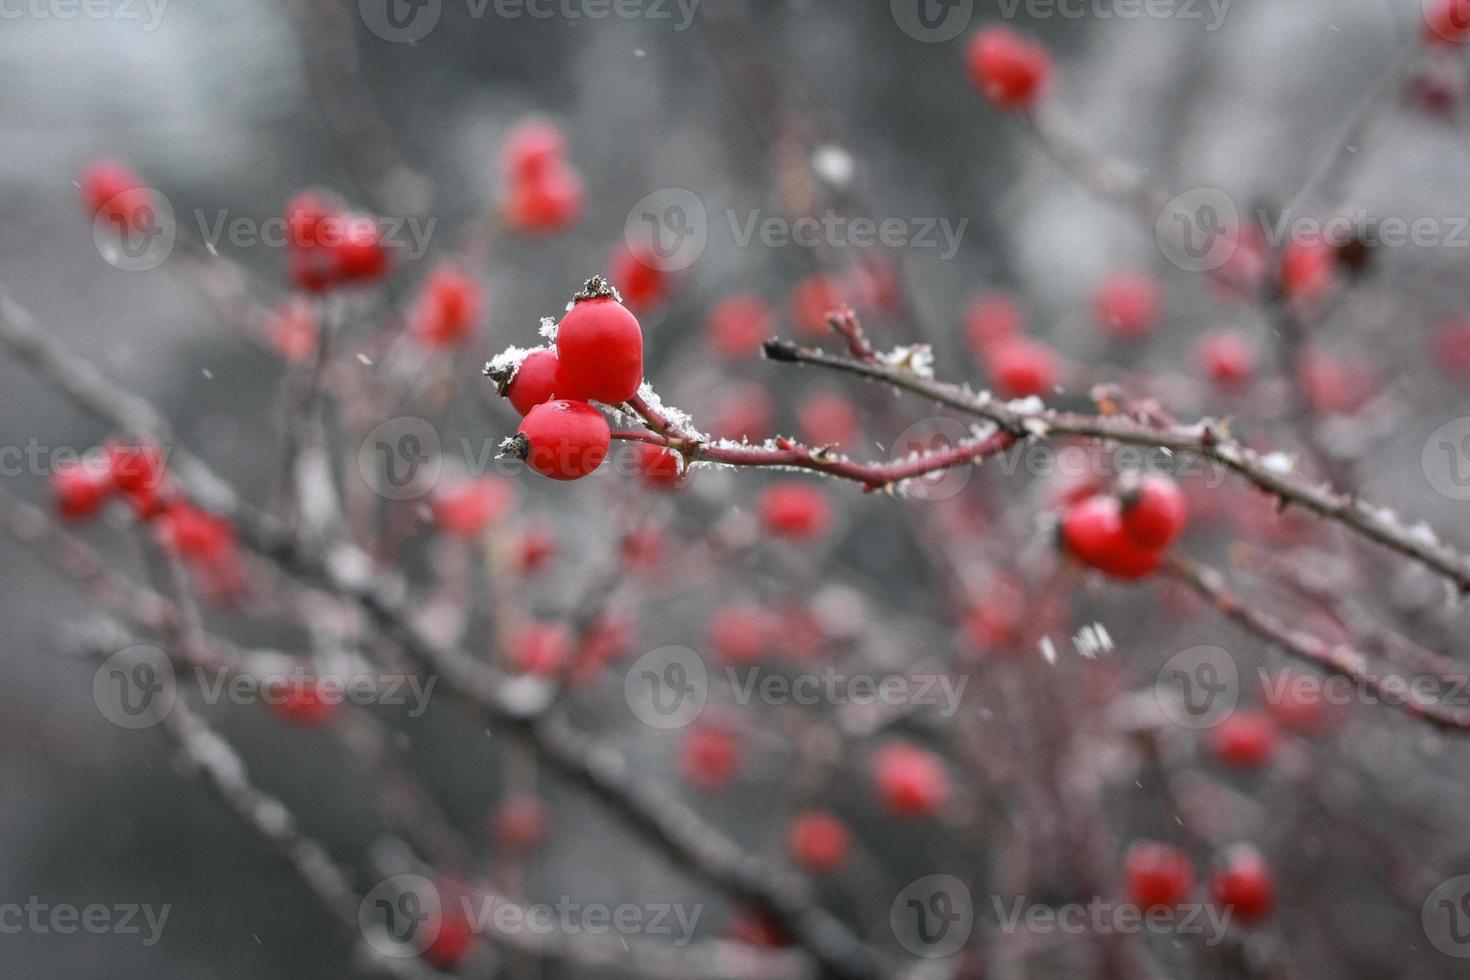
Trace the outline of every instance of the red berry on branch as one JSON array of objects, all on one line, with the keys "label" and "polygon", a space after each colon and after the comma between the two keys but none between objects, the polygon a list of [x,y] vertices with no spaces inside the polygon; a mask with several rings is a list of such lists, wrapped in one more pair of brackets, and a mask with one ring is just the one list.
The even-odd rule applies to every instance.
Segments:
[{"label": "red berry on branch", "polygon": [[1133,902],[1145,909],[1178,906],[1188,899],[1194,887],[1194,868],[1187,855],[1177,848],[1163,843],[1144,841],[1134,844],[1128,851],[1125,861],[1125,871],[1128,893]]},{"label": "red berry on branch", "polygon": [[1003,396],[1009,398],[1052,396],[1059,382],[1061,371],[1058,359],[1052,348],[1045,344],[1025,338],[993,343],[988,350],[987,367],[993,381]]},{"label": "red berry on branch", "polygon": [[1310,243],[1294,242],[1288,244],[1282,254],[1280,270],[1280,284],[1282,291],[1290,301],[1310,302],[1321,297],[1333,287],[1335,280],[1336,258],[1334,249],[1326,241],[1315,241]]},{"label": "red berry on branch", "polygon": [[341,218],[342,226],[339,244],[329,247],[335,261],[337,279],[347,282],[369,282],[382,278],[387,272],[389,263],[388,254],[382,239],[382,229],[376,219],[360,215],[351,215]]},{"label": "red berry on branch", "polygon": [[1003,109],[1028,110],[1034,107],[1044,93],[1052,72],[1051,56],[1045,48],[1020,36],[1007,28],[996,27],[983,30],[974,36],[967,50],[967,66],[972,83],[993,104]]},{"label": "red berry on branch", "polygon": [[559,363],[556,350],[552,348],[533,350],[521,362],[514,376],[505,389],[504,393],[518,413],[524,416],[536,406],[555,398]]},{"label": "red berry on branch", "polygon": [[1098,289],[1094,299],[1094,316],[1104,333],[1118,340],[1131,341],[1140,340],[1155,331],[1161,321],[1163,306],[1163,290],[1152,276],[1142,272],[1128,271],[1117,273],[1107,278]]},{"label": "red berry on branch", "polygon": [[58,512],[63,518],[74,521],[84,519],[97,513],[116,490],[111,470],[84,459],[58,464],[52,476],[52,490]]},{"label": "red berry on branch", "polygon": [[565,159],[567,145],[565,137],[555,124],[543,119],[531,118],[518,123],[506,137],[502,153],[502,161],[507,177],[512,180],[525,180],[542,176]]},{"label": "red berry on branch", "polygon": [[820,873],[833,871],[846,863],[850,849],[850,835],[845,825],[833,815],[819,811],[811,811],[800,815],[793,821],[789,833],[788,845],[793,859],[800,865],[810,871]]},{"label": "red berry on branch", "polygon": [[1233,768],[1245,770],[1259,769],[1269,761],[1274,752],[1278,739],[1276,726],[1268,716],[1237,711],[1213,729],[1210,735],[1210,744],[1213,751],[1220,760]]},{"label": "red berry on branch", "polygon": [[619,289],[625,303],[631,308],[643,311],[655,308],[666,301],[672,288],[672,277],[659,266],[658,260],[649,251],[623,246],[614,256],[611,262],[611,280],[619,284]]},{"label": "red berry on branch", "polygon": [[493,524],[506,514],[515,502],[515,491],[512,485],[499,477],[485,476],[455,486],[437,491],[431,503],[433,517],[437,525],[446,532],[467,539],[477,539]]},{"label": "red berry on branch", "polygon": [[231,560],[235,554],[236,537],[234,529],[228,519],[209,513],[183,500],[170,503],[159,517],[158,531],[163,544],[177,555],[203,565],[214,565]]},{"label": "red berry on branch", "polygon": [[508,645],[509,660],[518,672],[545,678],[555,677],[563,673],[572,661],[575,645],[570,631],[563,624],[544,622],[528,623],[515,630]]},{"label": "red berry on branch", "polygon": [[524,418],[516,436],[504,444],[504,451],[525,461],[530,468],[548,478],[565,481],[580,479],[597,469],[608,453],[610,446],[610,431],[603,414],[583,401],[554,400],[535,406]]},{"label": "red berry on branch", "polygon": [[795,540],[806,540],[822,535],[831,523],[831,506],[827,497],[821,490],[807,483],[786,482],[769,487],[760,495],[758,506],[762,522],[768,531],[775,536]]},{"label": "red berry on branch", "polygon": [[1136,543],[1150,549],[1165,549],[1183,532],[1187,519],[1187,506],[1183,493],[1174,481],[1164,476],[1147,475],[1140,478],[1131,478],[1125,481],[1121,495],[1123,531]]},{"label": "red berry on branch", "polygon": [[872,761],[873,774],[882,804],[892,815],[906,819],[933,817],[948,801],[950,796],[949,777],[940,761],[929,752],[907,743],[897,742],[883,747],[874,754]]},{"label": "red berry on branch", "polygon": [[1211,880],[1211,892],[1216,903],[1230,911],[1233,921],[1247,927],[1259,924],[1269,916],[1275,904],[1275,891],[1272,877],[1264,859],[1256,849],[1246,845],[1238,845],[1228,851],[1221,865],[1213,874]]},{"label": "red berry on branch", "polygon": [[599,277],[589,281],[586,292],[580,295],[557,327],[556,346],[559,359],[558,392],[564,396],[598,400],[612,406],[636,396],[643,379],[643,336],[638,320],[616,297],[606,282]]},{"label": "red berry on branch", "polygon": [[682,485],[684,475],[682,460],[679,454],[668,448],[647,443],[639,443],[636,448],[638,469],[645,483],[652,488],[660,490],[672,490]]},{"label": "red berry on branch", "polygon": [[741,359],[759,355],[764,341],[774,335],[774,316],[764,301],[755,296],[737,295],[722,300],[711,312],[706,323],[706,339],[716,354],[729,359]]},{"label": "red berry on branch", "polygon": [[581,178],[569,165],[558,163],[542,174],[514,182],[509,188],[504,204],[503,215],[507,224],[512,230],[528,234],[550,234],[563,230],[576,222],[582,213],[584,194]]},{"label": "red berry on branch", "polygon": [[415,338],[424,345],[435,349],[457,345],[472,336],[484,311],[484,289],[478,281],[450,264],[443,264],[433,270],[427,278],[412,315],[412,327]]},{"label": "red berry on branch", "polygon": [[1084,564],[1124,580],[1141,580],[1156,570],[1162,559],[1162,552],[1139,544],[1124,532],[1120,502],[1112,496],[1096,495],[1068,507],[1061,524],[1061,539],[1066,550]]},{"label": "red berry on branch", "polygon": [[116,160],[104,159],[90,163],[84,170],[79,181],[84,208],[89,218],[101,217],[130,228],[138,228],[152,209],[153,195],[140,176],[130,168]]},{"label": "red berry on branch", "polygon": [[976,298],[969,306],[966,317],[966,339],[972,353],[979,359],[987,359],[990,348],[996,344],[1021,338],[1026,333],[1026,317],[1018,303],[1010,296],[1000,293],[991,293]]},{"label": "red berry on branch", "polygon": [[452,971],[467,960],[476,947],[478,941],[473,926],[468,920],[460,902],[446,899],[441,905],[441,915],[437,930],[423,953],[423,958],[439,971]]},{"label": "red berry on branch", "polygon": [[109,442],[105,447],[108,467],[114,483],[118,490],[131,495],[149,495],[157,491],[162,483],[164,475],[164,454],[162,448],[152,445]]},{"label": "red berry on branch", "polygon": [[1256,356],[1253,346],[1239,333],[1231,331],[1216,331],[1201,338],[1195,347],[1195,359],[1203,373],[1222,389],[1235,390],[1246,387],[1251,381],[1255,372]]},{"label": "red berry on branch", "polygon": [[680,767],[685,779],[698,788],[707,791],[717,791],[728,787],[737,775],[742,759],[741,746],[735,734],[727,728],[711,724],[699,723],[689,729],[684,742],[680,758]]}]

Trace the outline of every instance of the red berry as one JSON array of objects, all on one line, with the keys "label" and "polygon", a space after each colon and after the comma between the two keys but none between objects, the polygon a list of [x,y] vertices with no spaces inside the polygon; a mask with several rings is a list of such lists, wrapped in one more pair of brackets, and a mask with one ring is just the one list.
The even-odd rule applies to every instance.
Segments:
[{"label": "red berry", "polygon": [[1325,240],[1309,243],[1294,242],[1287,245],[1281,257],[1280,278],[1281,289],[1289,300],[1310,302],[1324,295],[1334,285],[1336,258],[1333,248]]},{"label": "red berry", "polygon": [[507,223],[513,230],[530,234],[548,234],[563,230],[573,224],[582,214],[584,193],[581,178],[574,169],[563,163],[557,163],[543,173],[513,182],[507,193],[503,214]]},{"label": "red berry", "polygon": [[343,217],[340,243],[330,248],[335,257],[336,277],[347,282],[367,282],[382,278],[388,270],[388,254],[382,240],[382,230],[376,219],[359,215]]},{"label": "red berry", "polygon": [[1138,340],[1153,332],[1160,323],[1163,304],[1162,289],[1154,278],[1145,273],[1129,271],[1114,274],[1102,283],[1094,298],[1094,314],[1099,325],[1106,334],[1120,340]]},{"label": "red berry", "polygon": [[122,492],[133,495],[149,495],[156,491],[162,482],[164,471],[164,455],[161,448],[151,445],[108,443],[106,449],[108,467],[115,485]]},{"label": "red berry", "polygon": [[774,317],[768,306],[757,296],[737,295],[726,298],[711,311],[706,326],[706,334],[709,345],[720,356],[731,359],[738,359],[756,356],[761,352],[763,342],[774,334]]},{"label": "red berry", "polygon": [[524,180],[541,176],[564,160],[567,146],[565,137],[556,125],[546,120],[531,118],[518,123],[507,135],[502,153],[503,164],[507,177],[513,180]]},{"label": "red berry", "polygon": [[827,497],[821,490],[807,483],[785,482],[766,488],[759,497],[758,506],[762,522],[770,534],[793,540],[804,540],[820,536],[828,529],[831,519],[831,508]]},{"label": "red berry", "polygon": [[722,393],[711,426],[713,435],[717,438],[736,441],[761,438],[772,428],[774,411],[770,394],[763,386],[753,381],[733,384]]},{"label": "red berry", "polygon": [[624,305],[610,295],[577,300],[557,327],[556,347],[559,359],[558,380],[559,392],[566,396],[597,400],[613,406],[636,396],[643,379],[643,336],[638,320]]},{"label": "red berry", "polygon": [[1247,927],[1263,922],[1271,913],[1275,900],[1273,881],[1266,863],[1258,851],[1246,845],[1238,845],[1228,851],[1222,864],[1213,874],[1211,880],[1211,892],[1216,903],[1230,910],[1233,921]]},{"label": "red berry", "polygon": [[1321,682],[1309,674],[1289,669],[1268,683],[1264,678],[1261,685],[1263,698],[1273,719],[1283,728],[1304,736],[1317,737],[1329,734],[1341,719],[1340,705],[1330,704],[1324,696]]},{"label": "red berry", "polygon": [[910,744],[899,742],[882,747],[874,755],[872,761],[873,774],[882,804],[892,815],[906,819],[933,817],[949,800],[950,786],[948,775],[938,759],[926,751]]},{"label": "red berry", "polygon": [[661,305],[668,297],[672,287],[671,276],[659,266],[657,260],[644,250],[636,250],[623,246],[614,256],[611,263],[611,280],[618,285],[621,294],[629,307],[640,310],[649,310]]},{"label": "red berry", "polygon": [[789,832],[789,849],[795,861],[808,870],[820,873],[834,870],[846,862],[850,849],[850,835],[845,825],[834,816],[820,811],[811,811],[798,816],[793,822]]},{"label": "red berry", "polygon": [[803,438],[814,445],[841,445],[856,437],[859,426],[858,413],[850,400],[836,393],[823,391],[810,396],[804,400],[798,408],[798,427]]},{"label": "red berry", "polygon": [[846,310],[848,303],[843,299],[844,287],[839,278],[823,275],[814,275],[799,281],[791,296],[792,313],[798,330],[809,337],[822,338],[828,333],[827,317],[831,313]]},{"label": "red berry", "polygon": [[159,517],[159,534],[164,545],[180,556],[203,564],[210,565],[229,560],[235,553],[236,538],[233,526],[228,520],[200,509],[185,501],[177,501],[169,505]]},{"label": "red berry", "polygon": [[1183,531],[1187,518],[1187,505],[1183,494],[1173,480],[1163,476],[1148,475],[1127,481],[1121,497],[1123,530],[1137,544],[1150,549],[1166,549]]},{"label": "red berry", "polygon": [[52,476],[52,488],[58,511],[61,516],[69,520],[79,520],[92,516],[100,510],[116,488],[110,469],[103,468],[94,462],[78,460],[70,462],[58,464]]},{"label": "red berry", "polygon": [[1427,43],[1444,44],[1463,44],[1470,40],[1470,0],[1433,0],[1434,5],[1424,10],[1425,24],[1424,37]]},{"label": "red berry", "polygon": [[1277,742],[1277,731],[1275,725],[1268,716],[1252,713],[1236,712],[1211,731],[1210,740],[1211,748],[1221,761],[1234,768],[1248,770],[1261,768],[1270,760]]},{"label": "red berry", "polygon": [[548,478],[565,481],[580,479],[594,471],[606,457],[610,446],[610,430],[602,413],[585,402],[562,400],[554,400],[535,406],[524,418],[515,438],[507,441],[506,451],[524,460],[530,468]]},{"label": "red berry", "polygon": [[696,787],[708,791],[716,791],[728,787],[738,773],[742,755],[740,743],[733,732],[724,727],[700,723],[689,729],[682,748],[680,767],[685,778]]},{"label": "red berry", "polygon": [[308,726],[323,725],[333,717],[336,707],[331,701],[324,699],[318,681],[314,678],[296,676],[278,686],[272,709],[281,717],[296,724]]},{"label": "red berry", "polygon": [[1314,410],[1322,414],[1347,414],[1359,407],[1372,393],[1376,383],[1368,369],[1360,364],[1352,363],[1316,350],[1307,350],[1299,363],[1299,381]]},{"label": "red berry", "polygon": [[415,337],[425,346],[437,348],[449,347],[461,343],[473,335],[484,309],[484,292],[481,284],[452,265],[445,264],[436,268],[426,280],[412,316],[412,327]]},{"label": "red berry", "polygon": [[743,903],[731,909],[730,918],[724,931],[729,940],[760,948],[779,948],[792,946],[793,942],[777,922],[764,910]]},{"label": "red berry", "polygon": [[87,215],[92,218],[101,216],[129,227],[137,227],[152,203],[152,193],[137,173],[119,161],[104,159],[90,163],[83,171],[80,178],[81,196]]},{"label": "red berry", "polygon": [[517,852],[532,849],[541,845],[548,834],[549,814],[545,804],[536,796],[524,795],[511,797],[505,800],[493,811],[490,821],[491,835],[505,850]]},{"label": "red berry", "polygon": [[315,352],[318,341],[318,329],[315,312],[312,303],[295,296],[271,314],[267,329],[268,340],[272,348],[285,360],[295,363],[303,362]]},{"label": "red berry", "polygon": [[1026,332],[1026,317],[1018,303],[1008,295],[996,293],[979,296],[969,306],[966,318],[966,339],[973,354],[978,358],[986,358],[992,345],[1021,338]]},{"label": "red berry", "polygon": [[639,572],[651,572],[660,570],[666,549],[666,544],[663,533],[655,524],[641,524],[624,535],[620,543],[620,550],[625,566],[631,570]]},{"label": "red berry", "polygon": [[707,628],[708,643],[726,662],[737,665],[749,665],[760,661],[771,638],[770,618],[766,611],[757,606],[744,603],[735,603],[718,608],[711,616]]},{"label": "red berry", "polygon": [[1470,316],[1455,315],[1444,318],[1436,327],[1433,337],[1432,349],[1438,366],[1448,377],[1458,380],[1470,379]]},{"label": "red berry", "polygon": [[288,242],[293,246],[303,248],[317,245],[324,237],[330,237],[330,233],[324,230],[340,209],[337,202],[316,191],[304,191],[294,197],[287,203],[284,214]]},{"label": "red berry", "polygon": [[1014,594],[1001,599],[982,602],[971,606],[966,612],[962,623],[961,632],[967,646],[978,651],[985,651],[1006,645],[1015,640],[1021,625],[1023,605],[1020,597]]},{"label": "red berry", "polygon": [[434,521],[446,532],[467,539],[477,539],[514,505],[515,491],[512,485],[499,477],[485,476],[437,492],[431,504]]},{"label": "red berry", "polygon": [[1140,545],[1124,532],[1120,502],[1112,496],[1097,495],[1069,506],[1061,526],[1061,540],[1068,552],[1085,564],[1120,579],[1135,580],[1143,578],[1155,571],[1163,558],[1161,551]]},{"label": "red berry", "polygon": [[574,643],[571,633],[565,626],[555,623],[537,622],[525,625],[516,630],[508,645],[509,659],[518,672],[548,678],[561,675],[571,663],[574,651]]},{"label": "red berry", "polygon": [[423,952],[424,958],[439,971],[452,971],[465,961],[477,946],[477,939],[472,926],[455,902],[445,901],[441,918],[433,938]]},{"label": "red berry", "polygon": [[1045,344],[1025,338],[996,342],[988,350],[988,368],[993,381],[1005,397],[1014,398],[1052,395],[1059,382],[1060,365],[1055,352]]},{"label": "red berry", "polygon": [[557,539],[552,532],[544,528],[532,527],[522,532],[516,547],[516,563],[522,574],[533,574],[543,569],[555,557],[557,550]]},{"label": "red berry", "polygon": [[1241,334],[1231,331],[1219,331],[1205,335],[1200,339],[1195,348],[1195,357],[1203,373],[1222,389],[1241,389],[1249,384],[1254,374],[1256,355],[1253,347]]},{"label": "red berry", "polygon": [[1129,896],[1134,903],[1145,909],[1179,906],[1189,898],[1194,886],[1194,868],[1187,855],[1177,848],[1163,843],[1144,841],[1134,844],[1128,851],[1125,862],[1125,872]]},{"label": "red berry", "polygon": [[638,469],[645,483],[654,489],[669,490],[679,487],[682,483],[684,475],[680,454],[667,448],[647,443],[639,443],[636,448]]},{"label": "red berry", "polygon": [[556,349],[544,348],[531,351],[522,361],[504,393],[517,411],[524,416],[533,408],[555,397],[559,362]]},{"label": "red berry", "polygon": [[1042,95],[1051,75],[1052,66],[1049,52],[1039,44],[1028,41],[1007,28],[996,27],[983,30],[973,38],[967,52],[967,65],[972,82],[989,101],[1003,109],[1027,110],[1033,107]]}]

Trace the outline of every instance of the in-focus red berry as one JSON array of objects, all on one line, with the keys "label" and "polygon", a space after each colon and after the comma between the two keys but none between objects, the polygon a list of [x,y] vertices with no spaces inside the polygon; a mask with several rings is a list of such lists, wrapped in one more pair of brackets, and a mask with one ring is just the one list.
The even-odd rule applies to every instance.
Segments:
[{"label": "in-focus red berry", "polygon": [[972,353],[979,359],[987,359],[990,348],[997,343],[1019,339],[1025,334],[1027,323],[1025,314],[1018,303],[1008,295],[1000,293],[991,293],[977,297],[969,306],[966,317],[966,339]]},{"label": "in-focus red berry", "polygon": [[845,289],[840,279],[832,276],[818,274],[803,279],[796,285],[791,297],[791,309],[798,330],[807,337],[818,338],[826,336],[829,331],[826,319],[830,313],[843,311],[849,305],[844,297]]},{"label": "in-focus red berry", "polygon": [[1278,741],[1277,728],[1269,716],[1246,712],[1235,712],[1212,730],[1210,734],[1210,746],[1217,757],[1226,764],[1237,769],[1248,770],[1259,769],[1271,759]]},{"label": "in-focus red berry", "polygon": [[800,815],[793,821],[789,833],[788,846],[795,862],[810,871],[819,873],[830,872],[842,866],[847,860],[851,846],[848,828],[833,815],[820,811],[810,811]]},{"label": "in-focus red berry", "polygon": [[564,481],[580,479],[597,469],[610,449],[610,430],[602,413],[585,402],[564,400],[554,400],[535,406],[524,418],[516,436],[505,444],[505,452],[524,460],[531,469],[549,478]]},{"label": "in-focus red berry", "polygon": [[275,689],[271,707],[275,713],[286,720],[299,725],[315,726],[324,724],[333,718],[337,706],[332,699],[325,698],[316,677],[294,676],[283,682]]},{"label": "in-focus red berry", "polygon": [[1229,850],[1211,878],[1211,892],[1215,902],[1220,906],[1230,910],[1232,922],[1248,927],[1258,924],[1268,918],[1275,904],[1275,890],[1271,874],[1265,860],[1256,849],[1247,845],[1237,845]]},{"label": "in-focus red berry", "polygon": [[1123,531],[1137,543],[1149,549],[1165,549],[1183,532],[1187,521],[1187,506],[1183,493],[1175,482],[1167,477],[1151,474],[1125,480],[1121,495]]},{"label": "in-focus red berry", "polygon": [[824,534],[831,522],[831,506],[826,494],[811,484],[792,481],[776,484],[764,490],[757,501],[762,522],[768,532],[776,536],[793,540],[807,540]]},{"label": "in-focus red berry", "polygon": [[493,524],[506,514],[514,504],[516,494],[513,485],[500,477],[487,475],[458,485],[437,490],[431,502],[432,513],[436,524],[447,533],[467,539],[477,539]]},{"label": "in-focus red berry", "polygon": [[706,339],[715,353],[730,360],[757,356],[761,352],[763,342],[775,334],[773,313],[762,299],[750,295],[734,295],[726,298],[713,308],[706,323]]},{"label": "in-focus red berry", "polygon": [[713,612],[707,625],[708,642],[717,654],[728,663],[736,665],[748,665],[758,663],[765,653],[772,636],[770,615],[758,605],[737,602],[721,607]]},{"label": "in-focus red berry", "polygon": [[1204,335],[1196,344],[1194,354],[1201,372],[1222,389],[1238,390],[1250,384],[1256,370],[1256,354],[1252,345],[1238,332],[1222,330]]},{"label": "in-focus red berry", "polygon": [[839,446],[849,442],[857,435],[859,424],[858,413],[851,401],[836,392],[822,391],[807,397],[797,408],[798,428],[803,439],[815,446]]},{"label": "in-focus red berry", "polygon": [[1049,345],[1026,338],[1021,338],[993,343],[988,350],[987,365],[992,380],[1003,396],[1008,398],[1043,397],[1052,395],[1060,381],[1061,367],[1056,354]]},{"label": "in-focus red berry", "polygon": [[1162,552],[1139,544],[1124,532],[1120,502],[1112,496],[1097,495],[1068,506],[1061,525],[1061,539],[1066,550],[1084,564],[1124,580],[1142,579],[1156,570],[1162,560]]},{"label": "in-focus red berry", "polygon": [[738,773],[742,760],[741,746],[734,732],[723,726],[705,723],[697,723],[688,729],[680,756],[680,767],[685,779],[697,788],[708,791],[722,790],[730,785]]},{"label": "in-focus red berry", "polygon": [[484,310],[484,291],[481,283],[451,264],[442,264],[431,272],[425,283],[412,314],[412,328],[415,338],[424,345],[433,348],[444,348],[462,343],[474,334]]},{"label": "in-focus red berry", "polygon": [[936,757],[926,751],[908,743],[896,742],[880,748],[872,758],[872,771],[882,805],[893,815],[905,819],[933,817],[950,799],[950,781],[945,769]]},{"label": "in-focus red berry", "polygon": [[523,416],[527,414],[536,406],[555,398],[559,362],[556,350],[551,347],[531,351],[522,361],[504,393],[516,410]]},{"label": "in-focus red berry", "polygon": [[[559,361],[557,384],[562,396],[596,400],[614,406],[635,396],[643,380],[643,334],[637,318],[611,294],[600,294],[589,298],[578,298],[557,327],[556,345]],[[588,284],[591,291],[599,288]]]},{"label": "in-focus red berry", "polygon": [[490,833],[495,842],[507,851],[518,852],[530,850],[540,846],[547,837],[550,820],[550,815],[546,806],[538,797],[530,795],[518,795],[507,798],[492,813],[490,819]]},{"label": "in-focus red berry", "polygon": [[683,483],[684,475],[682,459],[678,453],[667,448],[647,443],[638,443],[636,449],[638,470],[646,485],[659,490],[670,490],[678,488]]},{"label": "in-focus red berry", "polygon": [[673,286],[672,278],[649,251],[624,246],[617,251],[611,261],[611,280],[617,284],[624,301],[630,308],[642,311],[653,309],[664,303],[668,298]]},{"label": "in-focus red berry", "polygon": [[549,678],[557,676],[564,672],[571,663],[575,649],[573,637],[567,627],[559,623],[533,622],[524,625],[515,630],[508,644],[508,655],[513,666],[520,673]]},{"label": "in-focus red berry", "polygon": [[1125,871],[1128,894],[1132,902],[1145,909],[1179,906],[1190,897],[1194,884],[1194,868],[1187,855],[1176,847],[1158,842],[1142,841],[1130,847],[1125,860]]},{"label": "in-focus red berry", "polygon": [[1288,243],[1282,254],[1280,272],[1280,285],[1285,296],[1292,301],[1310,302],[1321,297],[1333,287],[1336,276],[1336,257],[1333,247],[1326,241]]},{"label": "in-focus red berry", "polygon": [[983,30],[974,36],[967,51],[967,65],[971,81],[988,100],[1001,109],[1026,110],[1034,107],[1044,93],[1052,72],[1051,56],[1045,48],[1002,26]]},{"label": "in-focus red berry", "polygon": [[1094,315],[1099,326],[1106,335],[1119,340],[1134,341],[1142,339],[1155,331],[1161,321],[1163,308],[1163,291],[1156,279],[1146,273],[1138,271],[1124,271],[1109,276],[1099,287],[1094,297]]},{"label": "in-focus red berry", "polygon": [[58,512],[66,520],[80,520],[95,515],[117,489],[110,471],[94,461],[76,460],[58,464],[52,476],[51,485]]}]

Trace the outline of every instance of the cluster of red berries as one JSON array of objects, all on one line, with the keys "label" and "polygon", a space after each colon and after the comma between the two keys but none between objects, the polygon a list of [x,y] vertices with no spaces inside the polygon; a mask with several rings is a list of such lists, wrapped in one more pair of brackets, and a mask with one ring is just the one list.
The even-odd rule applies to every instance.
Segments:
[{"label": "cluster of red berries", "polygon": [[505,184],[503,215],[506,224],[515,231],[533,234],[549,234],[563,230],[576,221],[583,208],[583,186],[578,172],[566,159],[566,139],[556,126],[543,120],[532,119],[519,124],[507,137],[502,156]]},{"label": "cluster of red berries", "polygon": [[1060,539],[1065,550],[1084,564],[1118,578],[1128,580],[1142,579],[1157,569],[1166,550],[1183,531],[1187,521],[1187,505],[1178,485],[1166,477],[1149,475],[1125,480],[1120,494],[1096,493],[1070,504],[1063,517],[1060,528]]},{"label": "cluster of red berries", "polygon": [[[1132,845],[1125,858],[1125,876],[1127,891],[1132,901],[1145,910],[1174,908],[1188,901],[1194,891],[1195,871],[1189,857],[1177,847],[1157,842],[1142,841]],[[1275,903],[1274,883],[1263,857],[1253,848],[1241,845],[1227,851],[1210,878],[1211,896],[1216,904],[1230,911],[1233,922],[1246,927],[1258,924],[1268,917]]]},{"label": "cluster of red berries", "polygon": [[350,212],[343,203],[326,193],[314,190],[300,193],[286,205],[285,216],[289,274],[294,285],[304,292],[319,293],[355,284],[371,283],[381,279],[388,272],[389,258],[380,224],[374,217]]},{"label": "cluster of red berries", "polygon": [[[588,403],[593,400],[616,406],[635,397],[643,380],[643,341],[640,323],[605,278],[593,277],[576,297],[556,329],[555,346],[536,350],[525,356],[507,380],[493,364],[486,371],[501,387],[501,391],[524,417],[516,436],[504,443],[504,451],[525,461],[536,473],[563,481],[583,478],[599,466],[610,449],[610,430],[602,413]],[[666,467],[662,457],[650,453],[650,462]]]},{"label": "cluster of red berries", "polygon": [[58,466],[51,481],[58,514],[67,521],[80,521],[96,515],[111,500],[120,496],[141,519],[154,525],[160,543],[182,559],[200,576],[207,594],[224,600],[236,595],[243,584],[234,529],[229,521],[193,505],[173,486],[165,470],[165,452],[158,446],[136,443],[110,442],[104,447],[101,460],[86,458]]}]

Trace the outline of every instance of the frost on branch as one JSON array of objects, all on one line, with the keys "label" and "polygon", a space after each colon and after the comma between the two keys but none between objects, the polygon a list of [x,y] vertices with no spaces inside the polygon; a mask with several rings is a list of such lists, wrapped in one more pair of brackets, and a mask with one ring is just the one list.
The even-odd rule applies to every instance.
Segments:
[{"label": "frost on branch", "polygon": [[482,373],[496,383],[499,393],[504,394],[506,388],[514,379],[522,364],[529,355],[544,348],[523,348],[512,346],[507,348],[487,363]]},{"label": "frost on branch", "polygon": [[905,371],[925,380],[934,380],[934,355],[931,347],[925,343],[898,347],[888,352],[878,353],[877,358],[878,362],[885,366]]}]

